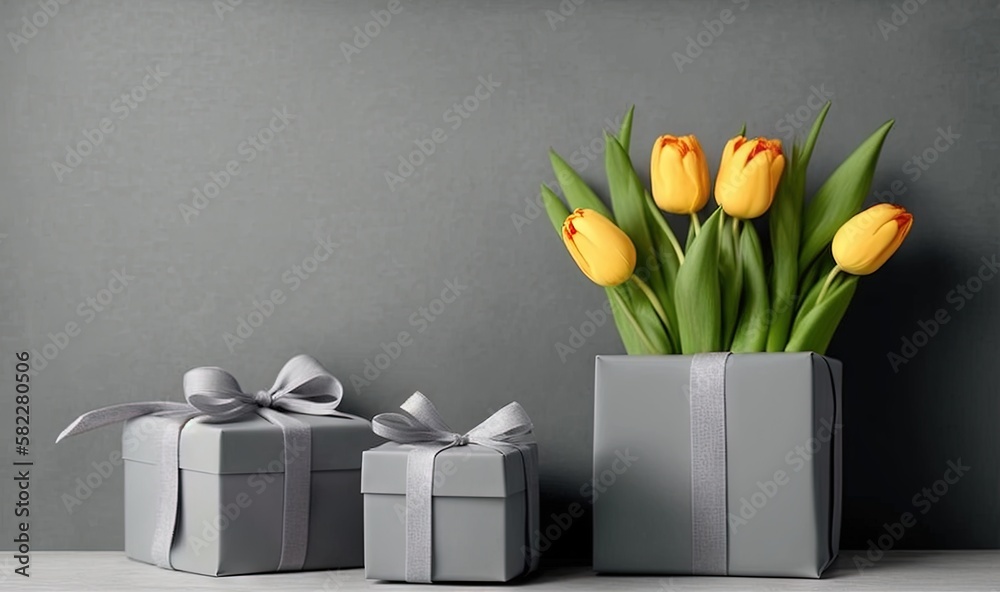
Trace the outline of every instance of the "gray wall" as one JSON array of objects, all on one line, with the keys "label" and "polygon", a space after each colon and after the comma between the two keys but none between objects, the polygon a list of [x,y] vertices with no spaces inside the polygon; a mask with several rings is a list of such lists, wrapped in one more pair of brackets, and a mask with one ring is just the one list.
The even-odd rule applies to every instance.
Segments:
[{"label": "gray wall", "polygon": [[[513,398],[523,403],[537,423],[547,515],[579,500],[590,466],[593,355],[622,351],[609,325],[562,360],[555,347],[602,305],[603,294],[577,271],[533,202],[540,182],[552,180],[545,155],[549,145],[568,155],[603,192],[602,156],[586,148],[633,101],[638,107],[632,154],[641,163],[658,132],[697,132],[713,159],[745,118],[751,133],[789,138],[798,116],[812,120],[813,92],[831,93],[835,103],[814,159],[810,184],[814,189],[848,151],[888,117],[896,117],[874,185],[879,192],[895,191],[917,218],[911,238],[884,270],[865,280],[831,352],[846,362],[845,548],[862,547],[904,512],[917,510],[917,522],[895,547],[1000,547],[1000,450],[995,372],[998,352],[1000,280],[984,282],[971,300],[952,291],[978,274],[982,259],[998,255],[998,116],[1000,15],[993,3],[934,1],[920,6],[893,30],[891,2],[791,3],[743,2],[538,2],[404,1],[386,26],[369,23],[389,2],[245,2],[226,13],[203,1],[72,2],[22,42],[13,37],[40,9],[35,0],[0,4],[5,44],[0,49],[0,180],[0,335],[3,341],[1,499],[9,501],[14,353],[27,348],[56,355],[32,382],[33,533],[36,549],[121,549],[122,478],[117,469],[69,513],[62,498],[118,448],[119,429],[107,428],[54,447],[54,436],[80,412],[116,402],[180,398],[180,375],[194,365],[223,365],[250,389],[268,387],[281,362],[297,352],[311,352],[347,383],[405,330],[413,341],[359,393],[348,384],[347,410],[370,415],[393,408],[417,388],[431,396],[454,426],[469,426]],[[958,458],[972,469],[922,515],[913,500]],[[897,370],[886,357],[941,309],[949,320]],[[574,522],[552,555],[588,557],[589,521]],[[239,343],[225,340],[276,289],[283,301]],[[434,136],[433,151],[403,180],[386,179],[412,150]],[[709,46],[679,70],[673,58],[698,34]],[[239,167],[220,191],[207,187],[233,159]],[[702,31],[725,8],[734,15],[718,35]],[[450,282],[460,286],[453,303],[435,303]],[[67,163],[67,146],[98,146]],[[357,28],[378,34],[351,51]],[[935,161],[922,170],[910,159],[925,153]],[[12,514],[0,511],[2,532],[11,533]],[[194,206],[195,187],[214,197]],[[954,132],[953,144],[936,141],[940,130]],[[272,114],[283,109],[295,117],[286,124]]]}]

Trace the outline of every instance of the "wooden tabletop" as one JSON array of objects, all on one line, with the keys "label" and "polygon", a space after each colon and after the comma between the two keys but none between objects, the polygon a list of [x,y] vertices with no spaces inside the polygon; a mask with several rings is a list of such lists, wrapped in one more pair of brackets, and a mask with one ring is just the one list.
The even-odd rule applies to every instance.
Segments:
[{"label": "wooden tabletop", "polygon": [[215,578],[165,570],[129,560],[120,552],[41,552],[33,554],[29,579],[12,573],[13,562],[9,555],[0,558],[0,591],[88,591],[117,592],[198,590],[351,592],[361,590],[474,590],[482,592],[528,588],[533,590],[618,591],[636,590],[656,592],[726,590],[755,591],[955,591],[1000,592],[1000,550],[984,551],[903,551],[886,553],[880,560],[859,570],[855,564],[855,557],[864,557],[864,553],[842,552],[837,564],[822,580],[751,578],[598,576],[586,568],[546,569],[516,585],[463,585],[423,586],[365,580],[363,570],[308,572]]}]

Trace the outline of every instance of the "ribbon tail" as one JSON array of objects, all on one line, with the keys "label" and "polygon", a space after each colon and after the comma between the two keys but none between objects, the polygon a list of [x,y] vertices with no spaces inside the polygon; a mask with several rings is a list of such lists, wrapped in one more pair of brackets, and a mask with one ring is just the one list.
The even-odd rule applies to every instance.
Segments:
[{"label": "ribbon tail", "polygon": [[532,551],[532,539],[533,533],[537,532],[540,526],[540,503],[537,447],[526,444],[522,444],[517,446],[522,455],[524,471],[525,471],[527,494],[527,540],[526,544],[527,554],[526,561],[529,572],[536,571],[541,554]]},{"label": "ribbon tail", "polygon": [[311,486],[311,429],[307,424],[295,418],[269,408],[259,408],[256,413],[281,429],[284,442],[283,512],[281,552],[277,571],[299,571],[304,566],[308,544]]},{"label": "ribbon tail", "polygon": [[147,402],[127,403],[106,407],[88,412],[80,416],[64,429],[56,439],[57,443],[68,437],[105,426],[126,421],[139,416],[167,412],[177,412],[194,411],[187,403],[162,401],[160,402]]},{"label": "ribbon tail", "polygon": [[196,410],[188,414],[176,417],[164,417],[165,427],[159,433],[158,445],[160,449],[159,478],[160,497],[154,522],[155,524],[151,549],[151,557],[156,566],[166,569],[173,569],[170,558],[178,513],[180,492],[179,444],[181,432],[188,421],[198,415]]},{"label": "ribbon tail", "polygon": [[432,516],[434,469],[435,457],[442,451],[452,446],[452,444],[418,446],[410,451],[407,458],[405,528],[406,533],[405,580],[412,583],[430,583],[432,579]]}]

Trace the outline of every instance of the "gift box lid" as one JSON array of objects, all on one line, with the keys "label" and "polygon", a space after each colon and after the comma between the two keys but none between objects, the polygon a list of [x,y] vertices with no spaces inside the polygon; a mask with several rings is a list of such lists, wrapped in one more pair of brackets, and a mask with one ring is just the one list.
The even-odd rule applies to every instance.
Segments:
[{"label": "gift box lid", "polygon": [[[237,421],[220,423],[209,423],[196,418],[188,422],[181,432],[179,450],[179,464],[181,469],[217,474],[279,473],[284,471],[284,441],[280,427],[257,415],[250,415]],[[384,441],[371,431],[370,422],[358,416],[321,416],[292,413],[285,414],[309,425],[311,432],[311,471],[360,469],[362,452]],[[123,459],[156,464],[160,463],[160,449],[156,435],[168,426],[169,419],[156,416],[143,416],[127,421],[123,431]]]},{"label": "gift box lid", "polygon": [[[440,452],[435,459],[433,488],[432,495],[452,497],[505,497],[525,490],[525,479],[522,455],[517,450],[504,454],[494,449],[474,444],[464,446],[456,446]],[[389,442],[363,453],[362,493],[405,495],[406,485],[407,457],[414,445]],[[537,447],[531,444],[531,452],[537,459]]]}]

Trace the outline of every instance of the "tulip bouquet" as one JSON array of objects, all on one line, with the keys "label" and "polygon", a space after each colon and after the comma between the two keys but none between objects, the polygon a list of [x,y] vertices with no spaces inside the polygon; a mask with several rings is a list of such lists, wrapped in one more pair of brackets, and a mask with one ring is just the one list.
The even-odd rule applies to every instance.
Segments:
[{"label": "tulip bouquet", "polygon": [[[713,191],[718,207],[703,223],[699,214],[712,194],[708,163],[696,136],[661,136],[655,141],[650,161],[651,192],[642,183],[628,155],[634,110],[630,108],[617,135],[605,132],[607,172],[611,210],[558,154],[550,151],[551,163],[569,208],[550,187],[543,185],[540,192],[549,217],[575,262],[589,279],[606,288],[618,331],[629,354],[687,354],[716,351],[750,352],[811,351],[824,353],[855,291],[859,277],[875,272],[897,250],[912,226],[912,216],[901,206],[881,203],[861,212],[891,120],[874,132],[832,173],[809,202],[805,202],[806,170],[830,103],[824,105],[806,138],[786,154],[779,139],[747,138],[745,128],[725,145]],[[667,223],[663,213],[689,217],[690,227],[683,247]],[[753,220],[769,212],[770,256],[767,260]]]}]

